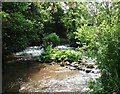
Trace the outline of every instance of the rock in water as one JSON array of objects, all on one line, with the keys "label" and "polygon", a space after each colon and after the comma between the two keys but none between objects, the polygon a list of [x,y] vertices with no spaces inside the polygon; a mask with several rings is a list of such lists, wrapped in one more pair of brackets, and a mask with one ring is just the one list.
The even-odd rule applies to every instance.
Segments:
[{"label": "rock in water", "polygon": [[81,62],[82,64],[82,60],[78,60],[79,65]]},{"label": "rock in water", "polygon": [[66,61],[66,65],[70,65],[70,62]]},{"label": "rock in water", "polygon": [[76,68],[74,67],[69,67],[70,70],[76,70]]},{"label": "rock in water", "polygon": [[71,65],[72,66],[76,64],[78,64],[78,62],[72,62]]},{"label": "rock in water", "polygon": [[87,73],[91,72],[91,69],[87,69],[85,70],[86,72]]},{"label": "rock in water", "polygon": [[55,65],[57,63],[53,61],[53,62],[50,63],[50,65]]},{"label": "rock in water", "polygon": [[67,68],[69,68],[69,66],[64,67]]},{"label": "rock in water", "polygon": [[86,64],[87,68],[94,68],[94,65],[92,64],[87,64],[87,66]]},{"label": "rock in water", "polygon": [[85,71],[86,69],[87,68],[82,68],[82,71]]},{"label": "rock in water", "polygon": [[77,64],[75,64],[71,66],[75,67],[78,67],[80,65]]},{"label": "rock in water", "polygon": [[93,69],[95,70],[90,71],[95,74],[100,73],[100,70],[98,69]]},{"label": "rock in water", "polygon": [[62,61],[60,64],[60,66],[64,67],[65,66]]},{"label": "rock in water", "polygon": [[82,67],[78,66],[77,68],[78,70],[82,70]]}]

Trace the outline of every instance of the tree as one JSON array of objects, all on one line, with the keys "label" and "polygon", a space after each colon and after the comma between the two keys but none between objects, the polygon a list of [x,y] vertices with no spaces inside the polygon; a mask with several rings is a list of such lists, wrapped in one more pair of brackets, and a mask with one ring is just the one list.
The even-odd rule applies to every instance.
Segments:
[{"label": "tree", "polygon": [[[3,25],[2,29],[3,33],[2,32],[3,36],[3,54],[11,54],[11,53],[19,51],[25,48],[29,43],[30,37],[31,37],[33,36],[29,33],[33,33],[34,32],[33,29],[33,22],[30,20],[26,19],[24,15],[21,12],[26,10],[28,7],[29,3],[16,3],[12,2],[14,3],[3,3],[3,11],[2,13],[3,19],[2,23]],[[11,7],[9,6],[10,4],[11,6]]]},{"label": "tree", "polygon": [[101,13],[99,17],[103,19],[101,25],[99,27],[100,32],[102,32],[102,34],[100,34],[100,45],[104,45],[100,47],[98,53],[98,60],[99,64],[98,62],[101,71],[101,75],[102,73],[100,80],[101,80],[102,92],[105,93],[109,94],[115,92],[116,92],[120,93],[120,73],[119,75],[120,69],[120,63],[119,65],[120,59],[119,61],[120,51],[119,49],[120,45],[120,35],[119,28],[120,30],[119,25],[119,16],[120,10],[119,12],[120,2],[116,3],[109,3],[111,2],[106,3],[106,7],[105,5],[104,7],[107,15],[103,18],[102,17],[101,15],[105,15],[105,13]]},{"label": "tree", "polygon": [[89,12],[88,14],[86,3],[78,2],[70,2],[65,5],[70,7],[69,8],[66,12],[65,14],[64,12],[64,15],[61,20],[65,27],[67,31],[67,36],[69,39],[70,44],[73,46],[77,46],[76,43],[77,39],[76,41],[75,36],[73,32],[76,32],[77,30],[77,28],[79,28],[85,24],[88,23],[88,19],[90,16]]}]

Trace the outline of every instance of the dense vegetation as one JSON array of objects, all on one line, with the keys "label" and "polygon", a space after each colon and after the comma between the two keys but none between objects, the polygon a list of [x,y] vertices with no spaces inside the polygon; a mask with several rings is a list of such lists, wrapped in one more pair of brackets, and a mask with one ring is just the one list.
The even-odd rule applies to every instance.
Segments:
[{"label": "dense vegetation", "polygon": [[44,52],[38,57],[38,60],[41,62],[50,62],[55,61],[59,63],[62,61],[69,61],[70,62],[77,61],[81,60],[81,53],[79,52],[77,52],[73,50],[69,51],[71,50],[60,50],[56,48],[52,49],[51,49]]},{"label": "dense vegetation", "polygon": [[[45,61],[49,62],[53,60],[68,60],[75,61],[81,59],[81,55],[84,54],[97,58],[97,62],[101,71],[101,77],[95,81],[92,81],[90,87],[97,93],[99,88],[101,93],[106,94],[110,94],[114,92],[120,92],[120,58],[119,60],[120,52],[120,9],[119,11],[120,6],[120,2],[103,2],[99,3],[95,2],[88,2],[84,3],[80,2],[73,2],[63,3],[65,4],[63,7],[62,3],[54,3],[50,2],[46,3],[24,3],[26,2],[20,3],[16,3],[10,2],[12,3],[3,3],[2,19],[3,45],[3,58],[7,55],[24,49],[28,46],[34,43],[39,43],[39,45],[42,44],[46,51],[42,53],[39,57],[39,61]],[[66,38],[69,40],[69,44],[72,46],[78,47],[78,48],[80,52],[59,50],[55,49],[51,49],[51,47],[54,47],[60,43],[60,38]],[[100,89],[99,87],[98,89],[96,84],[100,83]],[[64,7],[67,6],[66,8]]]}]

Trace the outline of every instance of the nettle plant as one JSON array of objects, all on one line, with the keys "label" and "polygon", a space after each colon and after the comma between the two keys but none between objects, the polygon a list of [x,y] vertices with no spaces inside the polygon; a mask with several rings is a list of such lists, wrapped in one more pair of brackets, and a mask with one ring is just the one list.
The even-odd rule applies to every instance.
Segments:
[{"label": "nettle plant", "polygon": [[49,62],[54,61],[58,62],[65,61],[71,61],[69,62],[81,60],[81,56],[82,58],[81,52],[77,52],[73,50],[59,50],[55,48],[53,49],[52,49],[48,51],[43,52],[38,58],[39,61],[42,62]]}]

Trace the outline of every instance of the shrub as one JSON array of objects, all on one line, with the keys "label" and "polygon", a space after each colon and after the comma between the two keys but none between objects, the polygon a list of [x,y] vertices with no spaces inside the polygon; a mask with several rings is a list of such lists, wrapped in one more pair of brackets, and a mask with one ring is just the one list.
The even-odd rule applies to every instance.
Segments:
[{"label": "shrub", "polygon": [[47,48],[48,45],[56,46],[60,43],[60,39],[59,36],[56,35],[56,33],[50,33],[52,34],[45,35],[43,39],[44,47],[45,48]]},{"label": "shrub", "polygon": [[90,49],[94,49],[95,50],[96,49],[97,51],[97,44],[96,46],[97,40],[97,34],[95,30],[95,27],[91,26],[88,26],[87,24],[85,25],[80,28],[79,27],[75,33],[74,31],[75,37],[75,38],[77,41],[76,42],[79,46],[80,47],[81,47],[85,50]]},{"label": "shrub", "polygon": [[41,54],[38,59],[38,61],[43,62],[51,62],[51,53],[48,51],[46,51],[42,53]]},{"label": "shrub", "polygon": [[[98,27],[96,27],[98,30],[99,31],[98,42],[100,46],[99,46],[97,55],[95,56],[97,56],[97,60],[99,67],[99,68],[101,71],[101,78],[100,76],[99,80],[101,84],[101,94],[113,94],[114,92],[118,92],[115,94],[119,94],[120,92],[120,58],[119,60],[120,54],[120,33],[119,29],[120,31],[118,20],[118,8],[117,8],[114,10],[115,7],[113,5],[110,11],[108,12],[111,12],[107,15],[109,17],[110,16],[110,18],[105,18]],[[116,5],[115,3],[116,7],[118,7],[117,4]],[[109,14],[112,14],[112,16],[110,15]],[[96,91],[97,93],[97,88]],[[94,83],[93,85],[95,85]]]},{"label": "shrub", "polygon": [[75,39],[75,35],[74,32],[68,32],[67,35],[68,40],[69,38],[69,42],[70,46],[77,47],[76,41],[78,40]]},{"label": "shrub", "polygon": [[51,51],[46,51],[41,54],[38,58],[39,61],[44,62],[51,62],[52,60],[55,61],[66,61],[64,60],[68,61],[73,62],[71,61],[76,61],[81,60],[81,53],[80,52],[76,52],[73,50],[69,51],[71,50],[62,50],[54,49],[49,50]]},{"label": "shrub", "polygon": [[[104,38],[104,40],[101,44],[101,45],[103,44],[105,45],[99,48],[98,57],[99,67],[101,71],[101,78],[100,78],[102,82],[102,91],[103,93],[107,93],[107,94],[111,92],[111,93],[117,91],[115,92],[120,92],[120,73],[119,75],[120,71],[120,59],[119,61],[120,51],[119,49],[120,45],[120,32],[116,31],[111,31],[112,32],[108,32]],[[111,30],[113,30],[114,27],[115,30],[114,25],[112,29],[111,27]]]}]

